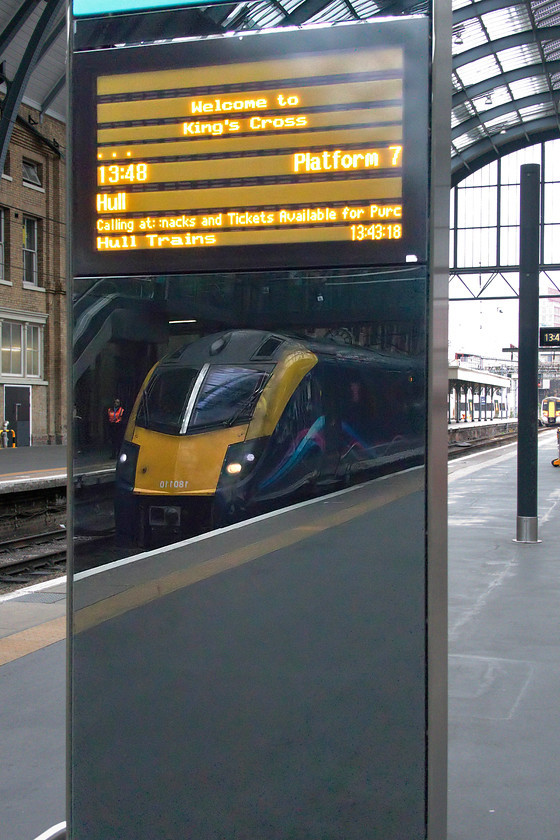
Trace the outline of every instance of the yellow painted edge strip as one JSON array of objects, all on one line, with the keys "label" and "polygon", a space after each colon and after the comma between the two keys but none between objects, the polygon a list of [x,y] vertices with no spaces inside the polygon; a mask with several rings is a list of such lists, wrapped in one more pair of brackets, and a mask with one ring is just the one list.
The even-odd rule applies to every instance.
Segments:
[{"label": "yellow painted edge strip", "polygon": [[0,639],[0,666],[1,666],[60,641],[66,638],[66,616],[60,617]]},{"label": "yellow painted edge strip", "polygon": [[317,519],[316,523],[308,524],[270,538],[266,538],[187,569],[138,585],[77,611],[74,615],[73,633],[85,631],[174,592],[222,573],[237,568],[263,556],[295,544],[316,534],[342,524],[407,496],[423,488],[423,473],[419,471],[399,477],[392,488],[380,488],[373,499]]},{"label": "yellow painted edge strip", "polygon": [[[97,107],[97,122],[101,124],[135,120],[183,118],[185,122],[198,121],[222,121],[226,119],[245,120],[252,116],[261,118],[272,116],[269,111],[278,109],[274,96],[274,91],[265,90],[210,96],[206,95],[202,96],[193,95],[172,98],[136,100],[113,103],[99,103]],[[299,109],[338,104],[354,104],[364,100],[373,102],[397,99],[401,99],[403,90],[402,79],[387,80],[328,85],[300,88],[300,96]],[[267,104],[264,108],[249,109],[237,111],[221,111],[206,113],[193,113],[188,108],[190,100],[210,102],[214,99],[227,100],[266,100]],[[364,108],[364,116],[370,113],[370,108]],[[293,114],[286,108],[286,116]]]},{"label": "yellow painted edge strip", "polygon": [[[203,135],[187,138],[183,133],[181,123],[99,129],[97,136],[98,143],[113,143],[114,147],[103,147],[100,151],[103,162],[111,161],[112,152],[116,151],[118,158],[126,158],[129,150],[131,159],[141,159],[145,157],[232,152],[308,145],[313,146],[331,143],[336,130],[310,132],[306,126],[289,132],[265,133],[256,131],[241,137],[234,133],[215,136]],[[377,141],[390,140],[400,140],[402,133],[402,107],[376,109],[368,111],[366,118],[377,124],[383,120],[398,123],[393,125],[373,124],[369,127],[370,137]],[[313,114],[311,127],[320,128],[334,127],[345,132],[356,132],[354,125],[364,122],[364,109],[357,111],[331,112],[324,114]],[[174,142],[133,145],[136,140],[161,140],[165,138],[176,138]],[[357,136],[353,133],[347,136],[352,140]],[[120,144],[127,144],[123,149]]]},{"label": "yellow painted edge strip", "polygon": [[37,470],[21,470],[17,472],[7,473],[0,473],[0,481],[5,477],[20,476],[24,478],[29,475],[41,474],[45,473],[60,476],[66,475],[66,467],[54,467],[50,469],[46,468]]},{"label": "yellow painted edge strip", "polygon": [[388,70],[403,71],[403,54],[401,48],[350,48],[331,53],[316,54],[271,60],[264,60],[197,67],[189,67],[167,70],[140,72],[98,77],[98,95],[105,95],[217,85],[223,85],[226,78],[228,84],[277,80],[281,81],[295,78],[316,77],[341,73],[361,73],[365,71]]}]

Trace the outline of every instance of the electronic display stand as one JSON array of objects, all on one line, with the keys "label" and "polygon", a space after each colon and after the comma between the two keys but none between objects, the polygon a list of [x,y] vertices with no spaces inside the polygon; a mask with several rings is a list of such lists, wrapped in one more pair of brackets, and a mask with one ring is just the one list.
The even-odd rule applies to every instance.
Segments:
[{"label": "electronic display stand", "polygon": [[[450,113],[433,105],[437,76],[430,63],[435,23],[427,14],[332,25],[214,34],[210,12],[179,8],[134,16],[82,2],[74,8],[71,88],[72,452],[70,595],[69,836],[75,840],[221,838],[355,840],[445,837],[445,399],[444,326],[445,179],[434,184],[435,162],[446,157],[429,139]],[[168,40],[145,34],[165,25]]]}]

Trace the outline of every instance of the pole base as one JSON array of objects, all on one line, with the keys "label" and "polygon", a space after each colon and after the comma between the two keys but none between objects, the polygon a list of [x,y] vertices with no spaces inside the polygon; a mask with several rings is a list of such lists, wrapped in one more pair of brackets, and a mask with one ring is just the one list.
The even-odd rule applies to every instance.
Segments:
[{"label": "pole base", "polygon": [[517,528],[516,533],[517,535],[513,542],[532,544],[536,544],[542,542],[538,538],[538,517],[531,517],[517,516]]}]

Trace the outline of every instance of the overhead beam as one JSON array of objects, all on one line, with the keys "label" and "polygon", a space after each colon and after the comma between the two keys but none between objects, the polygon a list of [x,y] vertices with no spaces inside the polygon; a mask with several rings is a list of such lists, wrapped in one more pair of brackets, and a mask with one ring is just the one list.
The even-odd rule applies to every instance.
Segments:
[{"label": "overhead beam", "polygon": [[64,87],[66,83],[66,74],[63,74],[58,80],[48,93],[41,103],[40,108],[41,113],[45,113],[51,104],[61,91]]},{"label": "overhead beam", "polygon": [[329,5],[333,0],[304,0],[292,13],[287,15],[285,19],[281,23],[282,26],[298,25],[305,23]]},{"label": "overhead beam", "polygon": [[41,50],[48,36],[49,26],[56,17],[64,4],[65,0],[52,0],[46,4],[42,14],[34,30],[3,103],[2,115],[0,119],[0,172],[3,172],[7,152],[15,123],[28,80],[34,68]]},{"label": "overhead beam", "polygon": [[[467,177],[482,168],[487,164],[512,152],[536,143],[558,138],[558,129],[555,116],[552,116],[521,125],[514,126],[503,134],[494,135],[493,139],[498,148],[494,148],[488,137],[479,141],[452,158],[452,186],[455,186]],[[528,136],[530,143],[526,142]]]},{"label": "overhead beam", "polygon": [[520,67],[498,75],[491,77],[475,84],[467,86],[465,89],[454,94],[452,98],[452,108],[455,108],[463,104],[480,96],[490,93],[498,87],[507,86],[513,82],[530,78],[547,78],[547,74],[554,74],[560,71],[560,60],[546,61],[546,69],[540,61],[532,65]]},{"label": "overhead beam", "polygon": [[24,2],[13,16],[0,35],[0,57],[16,34],[17,34],[22,26],[38,5],[41,0],[24,0]]},{"label": "overhead beam", "polygon": [[44,43],[37,57],[37,61],[40,61],[44,55],[45,55],[55,42],[58,37],[66,27],[66,19],[64,13],[60,19],[51,30]]},{"label": "overhead beam", "polygon": [[504,9],[504,0],[477,0],[476,4],[468,5],[453,11],[453,26],[459,23],[478,18],[483,15],[493,11]]},{"label": "overhead beam", "polygon": [[560,98],[560,90],[555,90],[551,92],[545,91],[515,100],[503,103],[471,117],[457,125],[452,131],[452,141],[469,131],[479,127],[482,124],[484,128],[487,121],[516,112],[523,108],[538,104],[543,104],[553,102],[557,102]]},{"label": "overhead beam", "polygon": [[487,42],[457,55],[453,56],[453,70],[474,62],[481,58],[493,55],[498,52],[512,48],[516,46],[531,45],[537,43],[537,40],[543,41],[560,39],[560,26],[552,26],[548,27],[543,27],[538,29],[538,40],[535,32],[531,29]]}]

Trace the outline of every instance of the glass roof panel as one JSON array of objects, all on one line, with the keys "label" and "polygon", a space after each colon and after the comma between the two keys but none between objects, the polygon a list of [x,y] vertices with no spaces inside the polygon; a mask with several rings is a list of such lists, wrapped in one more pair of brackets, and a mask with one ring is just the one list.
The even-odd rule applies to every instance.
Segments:
[{"label": "glass roof panel", "polygon": [[282,12],[271,4],[267,2],[262,2],[256,4],[251,7],[251,20],[260,28],[264,28],[272,26],[279,22],[283,17]]},{"label": "glass roof panel", "polygon": [[369,0],[360,0],[357,2],[351,2],[356,11],[360,16],[362,18],[371,17],[380,12],[378,4]]},{"label": "glass roof panel", "polygon": [[[468,134],[464,134],[454,140],[453,143],[454,146],[457,150],[458,153],[470,147],[475,142]],[[479,137],[475,139],[480,139]]]},{"label": "glass roof panel", "polygon": [[324,22],[339,22],[345,20],[353,20],[354,18],[347,6],[342,0],[334,0],[307,20],[305,24],[314,24]]},{"label": "glass roof panel", "polygon": [[457,55],[482,44],[488,42],[488,38],[480,22],[479,18],[474,18],[461,23],[453,27],[453,53]]},{"label": "glass roof panel", "polygon": [[465,121],[475,115],[475,110],[470,102],[465,102],[453,109],[452,110],[452,128]]},{"label": "glass roof panel", "polygon": [[545,76],[541,75],[542,76],[534,76],[519,80],[510,83],[510,88],[514,97],[517,99],[533,94],[542,92],[548,90],[548,84]]},{"label": "glass roof panel", "polygon": [[456,69],[455,72],[465,87],[498,75],[502,71],[494,55],[490,55]]},{"label": "glass roof panel", "polygon": [[524,5],[516,5],[490,12],[481,16],[483,23],[487,30],[491,40],[503,37],[519,32],[531,30],[531,20]]},{"label": "glass roof panel", "polygon": [[512,101],[512,96],[508,88],[504,85],[503,85],[496,88],[490,92],[474,99],[473,103],[478,113],[482,113],[504,103]]},{"label": "glass roof panel", "polygon": [[537,44],[532,43],[518,46],[496,53],[504,71],[517,69],[522,66],[529,66],[540,62],[541,58]]},{"label": "glass roof panel", "polygon": [[301,0],[285,0],[282,4],[283,8],[285,8],[288,13],[290,13],[299,5],[300,5]]},{"label": "glass roof panel", "polygon": [[552,102],[546,102],[534,105],[519,110],[524,122],[526,122],[555,113],[555,108]]},{"label": "glass roof panel", "polygon": [[489,134],[497,134],[515,125],[519,125],[521,121],[517,112],[512,112],[509,114],[503,115],[487,122],[485,122],[485,126]]},{"label": "glass roof panel", "polygon": [[552,60],[560,58],[560,40],[557,39],[552,41],[543,41],[543,49],[546,60]]},{"label": "glass roof panel", "polygon": [[536,23],[542,25],[554,25],[560,23],[560,0],[554,0],[551,2],[534,2],[532,5],[532,10]]},{"label": "glass roof panel", "polygon": [[471,0],[453,0],[452,5],[452,9],[455,10],[461,8],[463,8],[470,5],[474,5]]},{"label": "glass roof panel", "polygon": [[463,89],[463,86],[461,82],[457,76],[455,72],[453,72],[452,75],[452,83],[454,90],[459,91]]}]

